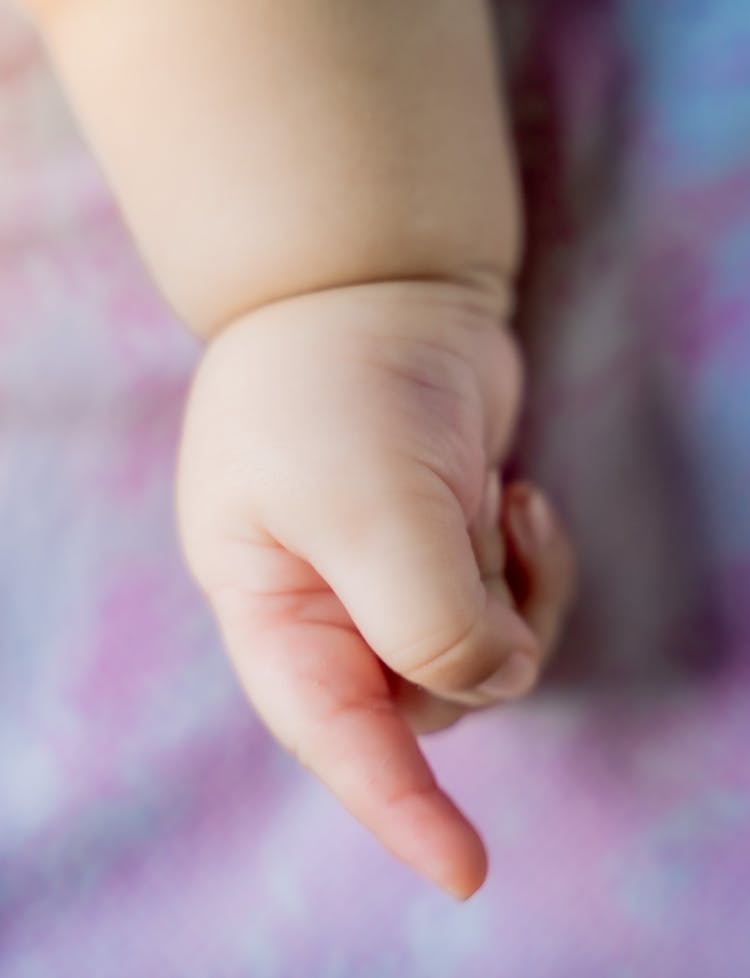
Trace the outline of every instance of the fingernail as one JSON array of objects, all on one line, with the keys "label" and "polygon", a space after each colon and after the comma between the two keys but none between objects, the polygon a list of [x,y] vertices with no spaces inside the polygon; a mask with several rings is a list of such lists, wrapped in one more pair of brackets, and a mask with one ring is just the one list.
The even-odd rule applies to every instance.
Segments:
[{"label": "fingernail", "polygon": [[527,654],[520,652],[514,652],[506,660],[497,672],[477,688],[481,691],[494,698],[507,698],[520,696],[529,690],[534,684],[537,674],[537,668],[535,664]]},{"label": "fingernail", "polygon": [[527,552],[533,552],[545,547],[554,530],[554,521],[550,507],[543,495],[535,490],[530,490],[528,494],[517,503],[510,507],[508,517],[513,534],[522,549]]}]

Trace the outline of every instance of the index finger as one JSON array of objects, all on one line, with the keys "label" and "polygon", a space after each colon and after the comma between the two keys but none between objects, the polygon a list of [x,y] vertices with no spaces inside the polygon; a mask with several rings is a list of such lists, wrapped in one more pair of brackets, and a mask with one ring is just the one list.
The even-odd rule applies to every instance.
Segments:
[{"label": "index finger", "polygon": [[[458,899],[466,899],[483,883],[487,869],[485,849],[475,829],[438,785],[408,725],[395,706],[381,665],[354,627],[327,614],[316,620],[300,620],[299,612],[269,615],[258,609],[258,602],[240,591],[226,591],[212,599],[227,648],[244,689],[265,723],[278,740],[323,781],[339,800],[396,857]],[[330,592],[319,595],[328,606],[337,599]]]}]

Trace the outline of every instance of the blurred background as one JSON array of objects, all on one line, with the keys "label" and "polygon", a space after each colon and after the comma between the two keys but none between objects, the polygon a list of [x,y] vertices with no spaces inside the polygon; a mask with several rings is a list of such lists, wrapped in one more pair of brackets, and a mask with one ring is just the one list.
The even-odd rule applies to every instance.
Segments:
[{"label": "blurred background", "polygon": [[499,0],[494,4],[527,207],[528,242],[517,324],[529,360],[530,392],[514,464],[548,489],[573,529],[581,559],[581,595],[567,639],[541,692],[528,703],[482,714],[424,742],[439,779],[483,832],[492,860],[488,883],[467,905],[456,905],[394,863],[322,789],[275,746],[239,693],[210,620],[179,559],[172,507],[174,456],[189,378],[200,351],[150,286],[95,164],[75,129],[34,32],[8,0],[0,0],[0,974],[5,978],[370,978],[506,976],[532,978],[738,978],[750,972],[750,693],[750,274],[750,9],[740,0]]}]

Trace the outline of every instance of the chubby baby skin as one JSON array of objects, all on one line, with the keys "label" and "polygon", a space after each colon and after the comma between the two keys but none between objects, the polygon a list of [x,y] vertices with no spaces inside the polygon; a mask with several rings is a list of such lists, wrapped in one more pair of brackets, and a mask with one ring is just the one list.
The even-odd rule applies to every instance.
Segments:
[{"label": "chubby baby skin", "polygon": [[521,246],[520,211],[487,4],[478,0],[162,0],[27,0],[153,278],[180,317],[206,343],[186,409],[176,492],[179,531],[187,564],[215,614],[225,646],[247,695],[270,730],[395,855],[454,896],[465,899],[481,885],[486,873],[486,852],[473,826],[439,787],[420,750],[416,736],[530,691],[557,639],[570,599],[574,566],[566,534],[541,493],[526,483],[500,487],[498,472],[511,443],[522,391],[522,367],[508,325]]}]

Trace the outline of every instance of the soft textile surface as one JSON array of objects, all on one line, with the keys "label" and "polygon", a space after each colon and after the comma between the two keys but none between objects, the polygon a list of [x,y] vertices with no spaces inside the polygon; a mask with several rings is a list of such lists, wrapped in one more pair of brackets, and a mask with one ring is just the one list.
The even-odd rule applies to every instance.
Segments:
[{"label": "soft textile surface", "polygon": [[747,687],[750,617],[750,10],[745,0],[506,0],[513,92],[531,229],[519,324],[529,349],[532,390],[520,461],[548,487],[574,528],[582,557],[582,602],[554,677],[530,704],[481,715],[425,743],[440,777],[485,834],[492,864],[489,882],[471,902],[457,906],[396,865],[329,796],[276,747],[242,699],[208,616],[180,564],[171,508],[173,458],[184,396],[198,349],[153,294],[98,174],[68,118],[34,37],[4,0],[0,0],[0,974],[5,978],[471,978],[739,978],[750,973],[750,698]]}]

